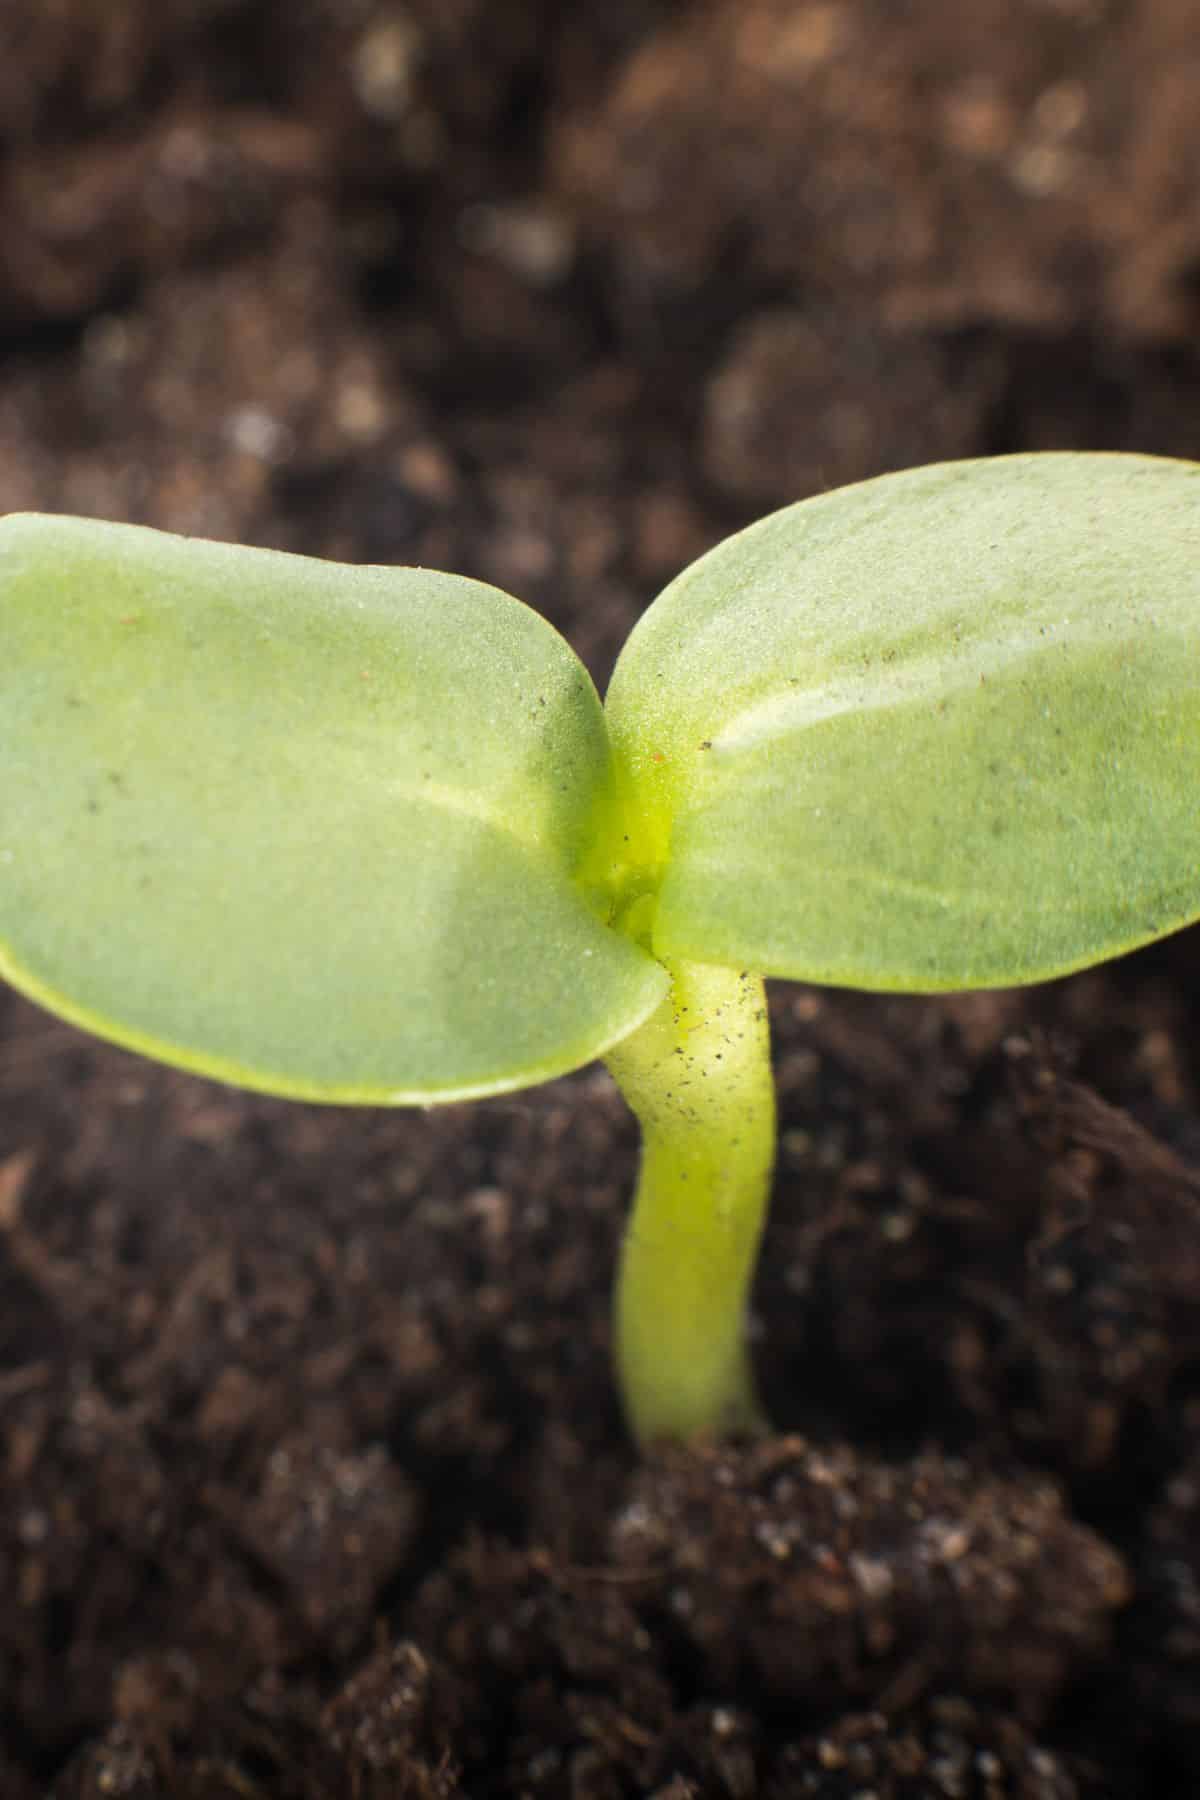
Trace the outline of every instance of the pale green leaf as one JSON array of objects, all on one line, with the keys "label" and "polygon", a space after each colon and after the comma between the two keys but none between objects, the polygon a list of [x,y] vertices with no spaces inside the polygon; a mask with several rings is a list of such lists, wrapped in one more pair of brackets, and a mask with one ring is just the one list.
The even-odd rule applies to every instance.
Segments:
[{"label": "pale green leaf", "polygon": [[524,1086],[589,1061],[634,1028],[658,1002],[667,979],[658,965],[596,918],[574,876],[607,807],[612,772],[603,716],[587,674],[547,622],[509,597],[474,581],[416,570],[358,569],[81,520],[16,515],[0,524],[0,974],[62,1015],[133,1048],[238,1084],[300,1097],[368,1102],[435,1101]]},{"label": "pale green leaf", "polygon": [[659,953],[866,988],[924,990],[1020,983],[1067,971],[1153,939],[1200,916],[1200,466],[1132,455],[1044,454],[943,465],[888,476],[792,506],[722,544],[672,583],[637,627],[618,665],[607,707],[624,781],[643,807],[643,855],[665,867],[652,941]]}]

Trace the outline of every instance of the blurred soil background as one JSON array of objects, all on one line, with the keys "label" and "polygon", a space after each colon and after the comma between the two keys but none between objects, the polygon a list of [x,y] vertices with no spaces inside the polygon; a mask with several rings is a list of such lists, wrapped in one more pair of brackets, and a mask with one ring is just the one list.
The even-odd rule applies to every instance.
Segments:
[{"label": "blurred soil background", "polygon": [[[608,1288],[636,1151],[632,1124],[599,1070],[514,1098],[431,1114],[329,1112],[240,1096],[98,1046],[7,993],[0,1001],[0,1795],[5,1800],[395,1800],[429,1796],[692,1800],[1135,1800],[1200,1793],[1200,937],[1195,930],[1118,966],[1024,994],[893,1001],[781,986],[773,998],[782,1116],[777,1195],[754,1313],[760,1363],[780,1437],[639,1463],[624,1439],[608,1377]],[[542,608],[602,681],[637,614],[685,561],[770,507],[893,467],[981,453],[1086,446],[1200,457],[1200,0],[211,0],[0,0],[0,506],[89,513],[352,560],[425,562],[489,579]]]}]

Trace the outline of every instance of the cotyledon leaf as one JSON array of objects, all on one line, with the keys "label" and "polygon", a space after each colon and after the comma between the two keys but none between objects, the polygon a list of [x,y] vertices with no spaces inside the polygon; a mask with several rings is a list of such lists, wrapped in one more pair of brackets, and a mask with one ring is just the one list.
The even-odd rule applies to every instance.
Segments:
[{"label": "cotyledon leaf", "polygon": [[622,782],[640,810],[644,853],[663,873],[652,938],[658,953],[869,989],[929,991],[1040,980],[1136,946],[1200,917],[1200,465],[1131,455],[1053,453],[951,463],[886,476],[791,506],[719,545],[667,588],[630,636],[606,703]]},{"label": "cotyledon leaf", "polygon": [[586,671],[551,625],[515,600],[478,582],[415,569],[355,568],[78,519],[16,514],[0,522],[0,974],[53,1010],[131,1048],[244,1086],[317,1100],[389,1103],[453,1099],[529,1085],[595,1058],[652,1012],[667,984],[660,966],[595,916],[573,875],[606,815],[612,775],[604,718]]}]

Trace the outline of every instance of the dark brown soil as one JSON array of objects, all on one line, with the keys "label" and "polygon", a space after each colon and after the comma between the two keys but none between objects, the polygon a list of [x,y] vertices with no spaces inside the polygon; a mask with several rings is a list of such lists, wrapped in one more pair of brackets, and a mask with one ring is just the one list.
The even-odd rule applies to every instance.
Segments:
[{"label": "dark brown soil", "polygon": [[[761,1374],[781,1436],[639,1463],[621,1430],[608,1372],[608,1287],[635,1155],[635,1132],[605,1075],[593,1070],[529,1095],[433,1114],[328,1112],[239,1096],[97,1046],[9,995],[0,999],[0,1784],[1,1800],[394,1800],[430,1796],[788,1800],[1128,1800],[1200,1793],[1200,937],[1195,930],[1123,964],[1030,993],[907,1002],[782,987],[775,993],[781,1164],[755,1314]],[[1200,457],[1200,0],[540,0],[4,0],[0,10],[0,507],[77,510],[353,559],[429,562],[484,576],[543,607],[602,679],[637,612],[688,558],[757,511],[843,481],[936,457],[1051,446],[1126,447]]]}]

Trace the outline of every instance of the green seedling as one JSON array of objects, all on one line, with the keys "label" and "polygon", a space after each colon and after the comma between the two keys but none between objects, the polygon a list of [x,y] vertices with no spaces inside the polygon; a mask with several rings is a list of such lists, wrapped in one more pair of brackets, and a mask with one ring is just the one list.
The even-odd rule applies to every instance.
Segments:
[{"label": "green seedling", "polygon": [[0,974],[56,1013],[133,1050],[245,1088],[329,1103],[429,1105],[522,1089],[603,1057],[640,1121],[645,1142],[618,1284],[615,1337],[624,1407],[641,1441],[759,1425],[742,1321],[773,1167],[775,1125],[763,976],[920,993],[1036,982],[1108,958],[1182,927],[1200,914],[1200,465],[1137,456],[1050,454],[946,464],[887,476],[791,506],[722,543],[668,586],[629,637],[603,707],[575,653],[544,619],[494,588],[446,573],[339,565],[76,518],[13,515],[0,524]]}]

